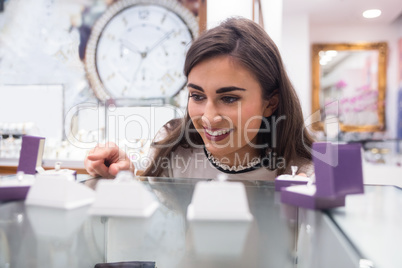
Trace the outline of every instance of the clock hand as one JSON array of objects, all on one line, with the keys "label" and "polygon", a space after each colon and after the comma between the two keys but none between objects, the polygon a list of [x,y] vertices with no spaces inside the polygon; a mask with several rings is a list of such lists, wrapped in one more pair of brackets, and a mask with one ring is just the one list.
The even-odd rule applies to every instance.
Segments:
[{"label": "clock hand", "polygon": [[167,33],[161,38],[156,42],[149,48],[146,51],[146,53],[152,52],[151,51],[162,43],[173,33],[174,33],[174,30],[171,30],[171,31]]},{"label": "clock hand", "polygon": [[145,58],[147,54],[147,52],[142,52],[132,43],[126,39],[120,39],[121,43],[121,45],[125,47],[131,51],[135,53],[139,53],[143,59],[144,58]]},{"label": "clock hand", "polygon": [[144,52],[140,52],[136,47],[135,45],[134,45],[130,42],[126,40],[122,40],[122,43],[125,43],[130,50],[134,49],[136,53],[137,52],[140,53],[141,57],[142,57],[140,63],[135,72],[131,80],[131,85],[133,84],[143,64],[144,59],[145,59],[149,52],[150,52],[156,47],[160,45],[164,41],[173,33],[174,33],[174,30],[171,30],[171,31],[167,33],[161,38],[156,42],[148,49]]},{"label": "clock hand", "polygon": [[140,53],[141,57],[140,63],[139,64],[135,72],[134,73],[130,82],[130,85],[133,85],[137,77],[140,70],[141,70],[143,63],[149,52],[150,52],[155,48],[165,41],[173,32],[174,34],[174,30],[171,30],[171,31],[167,33],[144,52],[140,52],[137,47],[127,40],[126,39],[122,40],[122,44],[132,51],[135,52]]},{"label": "clock hand", "polygon": [[133,75],[131,80],[129,86],[131,86],[134,84],[134,80],[135,81],[139,71],[141,70],[144,60],[144,58],[141,58],[140,62],[136,70]]}]

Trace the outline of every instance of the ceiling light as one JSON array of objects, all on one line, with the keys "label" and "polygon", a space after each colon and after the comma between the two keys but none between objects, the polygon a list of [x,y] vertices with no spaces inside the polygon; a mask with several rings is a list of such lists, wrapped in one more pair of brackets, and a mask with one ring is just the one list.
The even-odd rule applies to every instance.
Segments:
[{"label": "ceiling light", "polygon": [[371,10],[367,10],[363,12],[363,17],[368,18],[375,18],[380,16],[381,14],[381,10],[377,9],[369,9]]}]

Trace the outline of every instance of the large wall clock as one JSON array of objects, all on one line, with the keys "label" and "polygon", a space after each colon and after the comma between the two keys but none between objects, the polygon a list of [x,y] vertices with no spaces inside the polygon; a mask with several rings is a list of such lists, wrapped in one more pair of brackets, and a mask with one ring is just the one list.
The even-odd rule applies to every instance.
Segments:
[{"label": "large wall clock", "polygon": [[85,67],[90,84],[96,95],[101,101],[119,98],[133,98],[137,99],[152,98],[168,98],[174,96],[184,87],[186,80],[183,71],[185,56],[191,42],[198,34],[198,21],[192,13],[175,0],[122,0],[111,5],[93,26],[88,42],[85,55]]}]

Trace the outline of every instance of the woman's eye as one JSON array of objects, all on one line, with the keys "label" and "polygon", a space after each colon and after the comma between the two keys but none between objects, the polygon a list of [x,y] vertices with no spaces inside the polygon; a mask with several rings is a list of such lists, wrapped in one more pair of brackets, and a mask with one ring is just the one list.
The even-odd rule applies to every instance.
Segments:
[{"label": "woman's eye", "polygon": [[239,97],[229,96],[225,96],[220,99],[225,103],[229,103],[227,104],[233,103],[239,100],[240,99]]},{"label": "woman's eye", "polygon": [[201,101],[205,99],[206,98],[202,95],[192,93],[192,94],[189,95],[189,98],[191,98],[195,101]]}]

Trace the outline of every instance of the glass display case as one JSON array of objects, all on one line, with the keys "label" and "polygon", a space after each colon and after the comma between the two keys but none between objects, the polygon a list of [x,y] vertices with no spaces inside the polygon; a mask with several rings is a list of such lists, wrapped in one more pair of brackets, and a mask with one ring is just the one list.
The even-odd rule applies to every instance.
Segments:
[{"label": "glass display case", "polygon": [[[285,267],[296,267],[297,209],[280,203],[278,194],[275,190],[273,182],[255,181],[244,182],[250,210],[254,218],[252,222],[234,221],[188,221],[186,217],[187,208],[191,201],[195,185],[199,179],[141,178],[142,182],[157,200],[159,207],[150,218],[92,216],[87,213],[88,207],[72,210],[60,210],[52,208],[25,206],[23,201],[0,204],[0,241],[1,248],[0,267],[93,267],[97,263],[127,261],[155,261],[158,267]],[[90,187],[95,187],[98,179],[90,179],[84,182]]]},{"label": "glass display case", "polygon": [[[241,181],[245,185],[250,211],[254,219],[250,222],[218,221],[206,221],[196,222],[187,220],[186,215],[197,182],[202,180],[190,179],[156,178],[136,177],[156,199],[159,205],[153,215],[147,218],[129,217],[92,216],[88,214],[89,206],[71,210],[66,210],[24,205],[23,201],[0,203],[0,267],[93,267],[97,263],[129,261],[155,261],[158,267],[263,267],[350,268],[399,267],[402,263],[402,258],[398,250],[402,247],[401,216],[398,212],[402,204],[402,188],[391,186],[366,186],[364,194],[346,196],[346,206],[322,211],[299,208],[280,203],[280,192],[275,192],[274,183],[265,181]],[[99,179],[91,179],[86,175],[79,175],[79,179],[89,187],[95,187]]]}]

